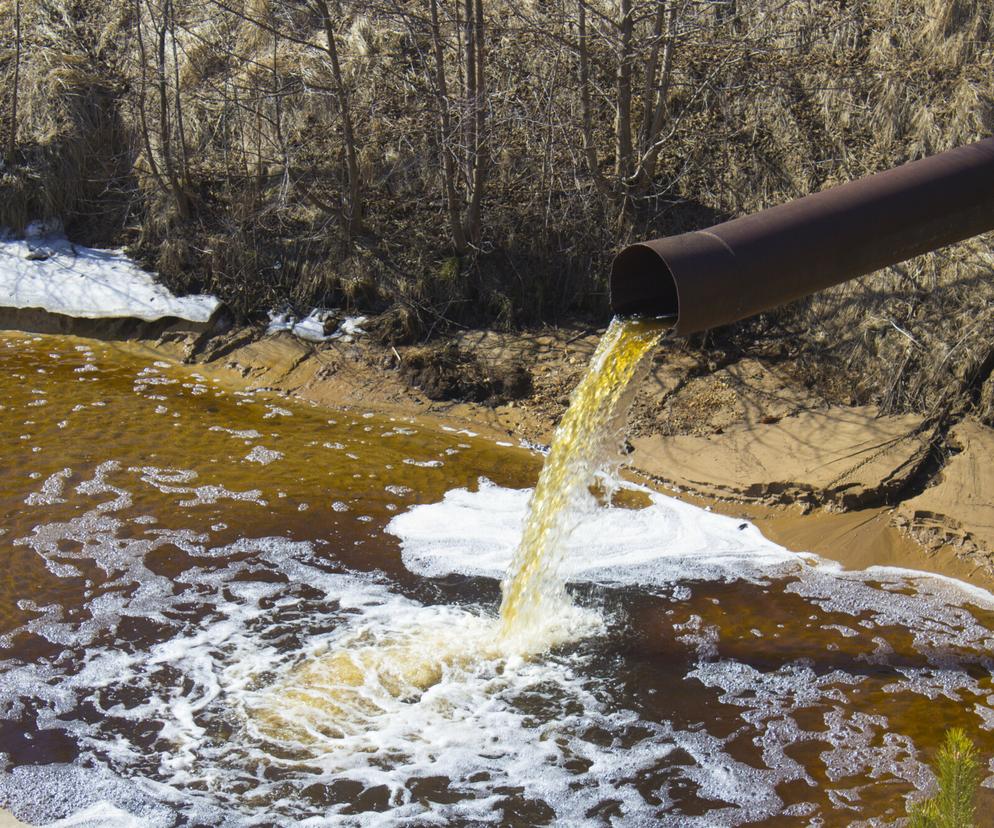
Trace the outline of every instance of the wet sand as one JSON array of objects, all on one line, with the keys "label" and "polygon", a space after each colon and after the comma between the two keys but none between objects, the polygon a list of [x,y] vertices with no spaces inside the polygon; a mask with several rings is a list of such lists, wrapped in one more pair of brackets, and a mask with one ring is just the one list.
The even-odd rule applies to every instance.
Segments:
[{"label": "wet sand", "polygon": [[994,580],[981,565],[959,557],[955,549],[947,545],[932,552],[891,524],[893,508],[878,508],[839,513],[819,509],[804,515],[792,507],[770,508],[716,502],[712,508],[720,513],[745,517],[754,522],[768,538],[794,551],[810,551],[840,563],[848,569],[864,569],[874,566],[900,567],[942,575],[970,583],[994,592]]}]

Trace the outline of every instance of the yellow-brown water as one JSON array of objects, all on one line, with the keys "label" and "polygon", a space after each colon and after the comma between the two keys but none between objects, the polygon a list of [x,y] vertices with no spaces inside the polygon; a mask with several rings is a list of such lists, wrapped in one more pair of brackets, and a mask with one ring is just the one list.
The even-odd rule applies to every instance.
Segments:
[{"label": "yellow-brown water", "polygon": [[948,726],[965,727],[986,757],[994,756],[994,603],[949,583],[889,570],[847,573],[817,559],[796,557],[764,540],[754,528],[643,491],[636,509],[590,508],[568,540],[571,603],[584,625],[547,653],[516,660],[501,641],[500,580],[516,550],[540,456],[420,421],[315,409],[214,382],[210,376],[107,345],[68,338],[0,334],[0,806],[37,825],[86,810],[101,825],[367,825],[813,825],[887,824],[904,815],[904,798],[931,781],[924,765]]}]

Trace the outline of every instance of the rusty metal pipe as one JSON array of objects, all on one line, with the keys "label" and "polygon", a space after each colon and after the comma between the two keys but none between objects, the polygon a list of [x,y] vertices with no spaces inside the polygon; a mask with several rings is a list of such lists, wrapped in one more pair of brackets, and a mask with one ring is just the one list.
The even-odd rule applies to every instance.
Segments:
[{"label": "rusty metal pipe", "polygon": [[994,139],[986,139],[702,230],[632,245],[616,256],[611,272],[611,301],[613,312],[677,316],[674,332],[684,335],[730,323],[820,290],[969,237],[994,229]]}]

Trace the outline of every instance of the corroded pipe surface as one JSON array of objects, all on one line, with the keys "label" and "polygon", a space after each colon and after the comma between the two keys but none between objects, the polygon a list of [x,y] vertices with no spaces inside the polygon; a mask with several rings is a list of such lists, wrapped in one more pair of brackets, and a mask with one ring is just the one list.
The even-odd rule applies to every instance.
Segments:
[{"label": "corroded pipe surface", "polygon": [[986,139],[706,229],[632,245],[616,256],[611,273],[611,305],[615,313],[677,314],[676,333],[683,335],[723,325],[781,305],[811,293],[960,240],[994,229],[994,139]]}]

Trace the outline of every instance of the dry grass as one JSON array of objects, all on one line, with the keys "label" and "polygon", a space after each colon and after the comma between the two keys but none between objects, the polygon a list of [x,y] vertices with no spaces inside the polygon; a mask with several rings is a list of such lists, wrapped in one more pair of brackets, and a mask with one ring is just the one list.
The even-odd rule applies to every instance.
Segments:
[{"label": "dry grass", "polygon": [[[357,145],[365,210],[359,238],[346,234],[343,207],[347,184],[342,116],[319,19],[303,6],[279,0],[246,0],[243,19],[210,3],[178,0],[167,48],[166,111],[157,96],[153,18],[166,7],[156,0],[143,5],[144,76],[132,3],[81,4],[76,0],[22,0],[25,12],[18,155],[0,179],[0,222],[19,226],[39,213],[60,215],[81,239],[127,241],[177,289],[214,289],[242,314],[286,303],[302,310],[317,302],[378,311],[392,309],[384,330],[411,341],[462,325],[515,326],[579,315],[606,318],[605,278],[614,249],[634,238],[677,232],[754,210],[990,134],[994,126],[994,7],[986,0],[738,0],[734,17],[707,3],[680,5],[665,141],[652,185],[620,223],[618,202],[596,188],[582,146],[574,6],[494,0],[487,4],[487,149],[492,160],[483,208],[484,237],[478,250],[458,261],[452,257],[441,175],[443,152],[454,152],[461,166],[467,114],[455,3],[440,1],[452,122],[448,150],[440,145],[431,32],[422,2],[330,3]],[[731,332],[741,348],[757,348],[759,334],[787,336],[800,371],[827,394],[929,413],[970,405],[994,422],[989,353],[991,259],[988,240],[977,240],[832,291]],[[592,139],[606,170],[614,142],[617,45],[615,0],[591,2]],[[0,132],[6,129],[10,103],[13,5],[0,0]],[[632,115],[642,117],[641,72],[654,5],[637,1],[640,52]],[[167,158],[185,171],[186,216],[163,181]],[[149,127],[151,156],[142,135],[142,112]],[[279,38],[252,19],[281,29]]]}]

